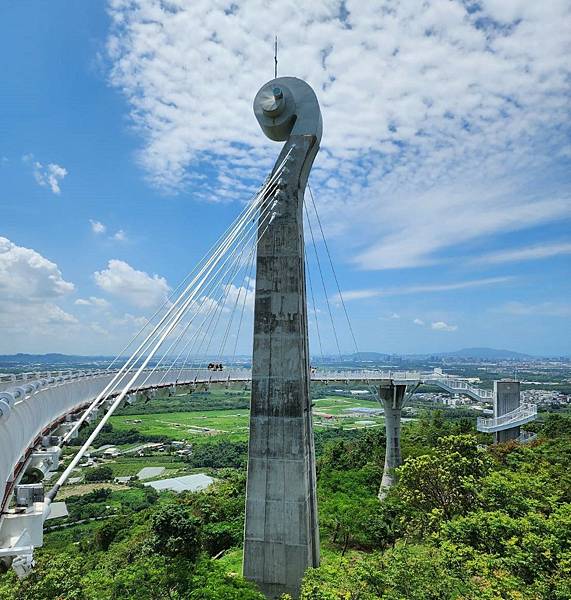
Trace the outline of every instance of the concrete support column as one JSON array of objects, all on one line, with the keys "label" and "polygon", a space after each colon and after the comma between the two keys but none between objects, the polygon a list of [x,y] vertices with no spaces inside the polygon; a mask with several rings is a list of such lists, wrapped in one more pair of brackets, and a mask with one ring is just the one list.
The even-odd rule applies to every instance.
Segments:
[{"label": "concrete support column", "polygon": [[[254,581],[268,598],[278,598],[287,592],[297,599],[305,569],[319,565],[319,536],[317,516],[315,458],[309,385],[310,381],[303,227],[303,203],[308,174],[319,146],[321,120],[315,96],[307,84],[291,78],[281,78],[267,84],[258,94],[255,106],[256,114],[267,136],[280,140],[289,127],[303,125],[304,103],[308,108],[316,134],[297,134],[294,127],[277,161],[278,166],[287,157],[286,169],[282,172],[276,190],[269,192],[265,202],[272,210],[271,222],[260,223],[257,250],[251,406],[243,570],[245,577]],[[282,106],[296,107],[298,119],[281,125],[273,117]]]},{"label": "concrete support column", "polygon": [[[500,380],[494,382],[494,388],[493,409],[495,418],[499,417],[516,409],[520,406],[521,402],[520,389],[520,382],[515,380]],[[519,438],[520,433],[520,427],[518,426],[493,433],[495,443],[499,443]]]},{"label": "concrete support column", "polygon": [[406,384],[395,384],[392,380],[382,383],[379,387],[379,397],[382,401],[384,409],[385,426],[386,436],[386,446],[384,470],[378,496],[382,500],[386,497],[388,490],[395,482],[395,478],[394,469],[402,465],[401,448],[401,414],[406,388]]}]

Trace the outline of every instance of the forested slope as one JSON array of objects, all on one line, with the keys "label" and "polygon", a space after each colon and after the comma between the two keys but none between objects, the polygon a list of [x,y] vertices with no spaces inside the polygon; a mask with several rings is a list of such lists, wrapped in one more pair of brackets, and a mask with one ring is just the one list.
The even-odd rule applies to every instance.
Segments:
[{"label": "forested slope", "polygon": [[[466,421],[447,421],[437,413],[405,426],[403,445],[407,463],[400,469],[400,481],[382,504],[376,497],[383,464],[384,436],[379,429],[319,441],[318,478],[323,559],[321,568],[307,572],[302,591],[302,600],[544,599],[567,600],[571,595],[571,417],[547,417],[536,443],[524,446],[515,443],[485,447]],[[245,481],[244,468],[218,469],[219,482],[205,494],[158,495],[137,484],[125,491],[100,493],[67,500],[73,515],[91,514],[90,504],[103,503],[117,512],[114,517],[48,533],[46,547],[37,552],[37,567],[29,578],[19,582],[11,571],[0,576],[0,600],[113,600],[118,599],[263,600],[261,595],[239,576]]]}]

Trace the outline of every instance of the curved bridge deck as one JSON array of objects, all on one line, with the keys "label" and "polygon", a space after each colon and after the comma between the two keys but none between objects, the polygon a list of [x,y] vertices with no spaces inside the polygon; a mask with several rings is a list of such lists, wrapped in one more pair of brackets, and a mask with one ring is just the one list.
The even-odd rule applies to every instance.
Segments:
[{"label": "curved bridge deck", "polygon": [[[0,494],[1,509],[5,508],[16,474],[24,465],[32,449],[69,414],[88,406],[114,377],[117,371],[62,371],[46,373],[27,373],[14,376],[1,376],[0,381]],[[318,370],[312,372],[312,381],[325,383],[329,382],[352,383],[372,386],[381,380],[392,379],[400,383],[414,384],[423,383],[437,386],[450,393],[463,393],[478,401],[491,400],[493,392],[472,387],[466,381],[432,372],[361,370]],[[247,384],[251,379],[251,369],[232,368],[221,371],[195,369],[144,371],[131,388],[132,392],[176,385],[213,384]],[[115,396],[122,387],[120,381],[111,396]]]}]

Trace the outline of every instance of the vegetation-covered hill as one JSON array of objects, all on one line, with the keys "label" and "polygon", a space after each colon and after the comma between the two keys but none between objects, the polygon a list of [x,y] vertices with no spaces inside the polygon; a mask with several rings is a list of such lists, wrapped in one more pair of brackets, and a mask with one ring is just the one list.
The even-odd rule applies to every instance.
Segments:
[{"label": "vegetation-covered hill", "polygon": [[[550,416],[545,420],[537,442],[526,446],[512,443],[484,448],[466,420],[448,421],[436,412],[404,427],[404,452],[408,459],[400,471],[400,482],[382,503],[376,498],[384,455],[384,436],[379,428],[337,437],[333,431],[319,441],[318,475],[323,566],[305,574],[301,600],[412,600],[461,599],[465,600],[530,599],[568,600],[571,594],[571,417]],[[118,599],[263,600],[258,591],[239,576],[245,483],[244,467],[218,469],[219,482],[206,493],[173,495],[156,493],[137,484],[122,491],[100,491],[67,500],[72,519],[98,515],[98,506],[110,507],[115,516],[47,533],[45,547],[37,552],[37,567],[28,579],[19,582],[11,571],[0,576],[0,600],[114,600]]]}]

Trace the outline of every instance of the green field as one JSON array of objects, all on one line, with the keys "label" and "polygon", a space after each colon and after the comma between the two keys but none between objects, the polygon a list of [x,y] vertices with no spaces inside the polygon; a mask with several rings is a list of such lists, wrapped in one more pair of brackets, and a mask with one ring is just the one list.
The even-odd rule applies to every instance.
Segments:
[{"label": "green field", "polygon": [[[219,435],[234,441],[248,439],[249,410],[241,408],[231,408],[216,410],[205,410],[201,408],[195,411],[191,410],[192,405],[190,401],[186,411],[161,412],[136,414],[133,412],[137,405],[130,407],[129,414],[112,417],[110,421],[115,430],[125,430],[136,429],[146,435],[165,436],[174,440],[187,440],[196,443]],[[370,408],[380,408],[376,401],[360,397],[330,395],[313,400],[314,424],[316,430],[342,426],[347,428],[373,426],[380,426],[384,420],[377,415],[351,415],[346,410],[357,407]],[[156,399],[153,403],[162,404],[162,399]],[[214,395],[213,404],[217,401]]]},{"label": "green field", "polygon": [[177,457],[155,455],[146,457],[125,457],[121,456],[105,463],[112,468],[114,477],[135,476],[144,467],[165,467],[164,474],[151,479],[158,479],[175,476],[182,470],[184,471],[185,466],[183,461]]},{"label": "green field", "polygon": [[145,434],[152,435],[163,435],[175,440],[187,440],[224,434],[236,439],[247,437],[249,411],[244,409],[230,409],[199,412],[176,412],[120,416],[112,417],[110,421],[115,430],[127,430],[135,428]]}]

